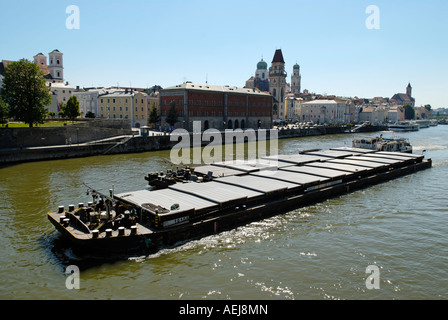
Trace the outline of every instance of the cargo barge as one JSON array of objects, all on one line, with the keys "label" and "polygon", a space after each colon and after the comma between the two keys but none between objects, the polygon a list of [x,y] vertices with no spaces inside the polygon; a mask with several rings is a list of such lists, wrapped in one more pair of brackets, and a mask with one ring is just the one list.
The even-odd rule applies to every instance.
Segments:
[{"label": "cargo barge", "polygon": [[117,194],[104,194],[89,187],[93,202],[71,205],[67,208],[60,206],[57,211],[48,213],[48,218],[57,230],[73,242],[76,246],[106,252],[114,252],[157,251],[162,245],[172,245],[180,241],[186,241],[230,229],[243,224],[269,217],[330,198],[426,169],[432,167],[432,161],[421,155],[380,151],[358,148],[343,147],[326,150],[316,150],[293,155],[281,155],[273,157],[265,157],[254,163],[239,161],[225,162],[194,168],[195,177],[207,177],[207,178],[169,184],[158,190],[141,190]]}]

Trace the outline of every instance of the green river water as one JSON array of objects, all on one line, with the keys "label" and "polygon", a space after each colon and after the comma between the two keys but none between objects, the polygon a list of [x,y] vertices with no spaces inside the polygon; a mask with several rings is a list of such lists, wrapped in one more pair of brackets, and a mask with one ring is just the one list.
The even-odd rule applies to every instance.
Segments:
[{"label": "green river water", "polygon": [[[448,299],[448,126],[440,126],[399,135],[410,138],[415,153],[425,152],[426,156],[433,159],[433,168],[395,180],[270,218],[197,240],[182,243],[150,255],[122,256],[94,256],[73,250],[48,221],[46,213],[62,205],[89,201],[83,182],[106,191],[113,186],[116,193],[147,188],[144,174],[169,168],[170,151],[115,155],[26,163],[0,168],[0,299],[250,299]],[[305,149],[351,146],[353,135],[330,135],[279,141],[279,153],[286,154]],[[67,276],[64,271],[69,264],[80,267],[80,289],[69,290],[66,285]],[[366,268],[371,265],[378,266],[380,289],[368,289]],[[391,132],[383,132],[385,137],[392,136]],[[372,133],[365,136],[373,136],[380,133]]]}]

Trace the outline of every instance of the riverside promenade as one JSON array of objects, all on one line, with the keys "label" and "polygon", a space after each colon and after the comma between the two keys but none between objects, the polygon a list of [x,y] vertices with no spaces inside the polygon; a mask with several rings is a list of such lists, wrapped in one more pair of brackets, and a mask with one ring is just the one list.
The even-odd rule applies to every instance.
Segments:
[{"label": "riverside promenade", "polygon": [[[0,165],[6,165],[24,162],[63,159],[113,154],[145,152],[163,150],[169,150],[178,143],[177,139],[171,140],[171,135],[155,131],[150,131],[148,136],[132,135],[120,135],[108,138],[79,143],[26,147],[6,148],[0,149]],[[351,133],[351,127],[341,126],[317,126],[317,127],[282,129],[278,129],[278,139],[284,139],[332,134],[344,134]],[[382,126],[370,126],[363,128],[362,132],[371,132],[387,130],[389,128]],[[271,139],[268,133],[266,140]],[[190,133],[190,140],[194,136]],[[224,137],[225,132],[221,132],[222,136]],[[202,144],[207,145],[208,141]],[[223,137],[222,141],[226,141]]]}]

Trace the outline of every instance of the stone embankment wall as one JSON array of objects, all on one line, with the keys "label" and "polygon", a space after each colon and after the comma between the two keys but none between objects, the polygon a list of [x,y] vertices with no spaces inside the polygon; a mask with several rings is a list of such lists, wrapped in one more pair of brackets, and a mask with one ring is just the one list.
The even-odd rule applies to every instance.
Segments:
[{"label": "stone embankment wall", "polygon": [[129,121],[117,120],[91,120],[79,124],[56,127],[11,128],[0,128],[0,149],[9,148],[21,148],[45,146],[65,145],[67,140],[75,144],[122,135],[128,135],[132,133]]}]

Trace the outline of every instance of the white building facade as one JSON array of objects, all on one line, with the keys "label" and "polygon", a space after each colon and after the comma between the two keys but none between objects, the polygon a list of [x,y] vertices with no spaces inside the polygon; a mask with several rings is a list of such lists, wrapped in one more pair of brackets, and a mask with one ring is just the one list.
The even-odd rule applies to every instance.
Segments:
[{"label": "white building facade", "polygon": [[94,89],[89,89],[81,91],[76,91],[72,94],[77,97],[79,102],[79,106],[81,117],[85,117],[89,112],[94,114],[97,118],[99,115],[99,108],[98,97],[106,93],[106,88],[92,88]]},{"label": "white building facade", "polygon": [[350,121],[349,109],[346,103],[333,100],[317,100],[306,102],[299,100],[295,100],[298,105],[295,107],[297,114],[297,119],[301,122],[312,122],[316,124],[345,123]]}]

